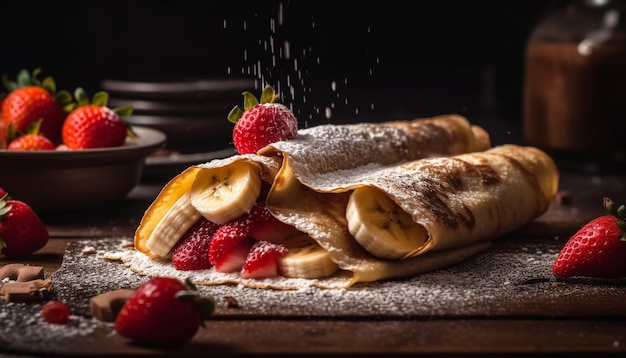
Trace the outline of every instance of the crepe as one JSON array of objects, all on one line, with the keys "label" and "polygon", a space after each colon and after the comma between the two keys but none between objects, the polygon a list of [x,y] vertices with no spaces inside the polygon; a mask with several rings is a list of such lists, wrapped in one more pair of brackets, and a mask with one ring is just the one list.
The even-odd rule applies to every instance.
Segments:
[{"label": "crepe", "polygon": [[[522,226],[545,211],[556,192],[559,173],[551,158],[536,148],[509,145],[492,148],[487,131],[456,114],[405,121],[343,125],[324,125],[300,130],[295,138],[274,143],[254,154],[238,155],[192,166],[179,176],[183,179],[185,173],[225,168],[243,162],[258,169],[262,179],[271,185],[265,201],[272,214],[281,221],[311,236],[321,247],[329,252],[333,261],[340,267],[341,287],[349,287],[357,283],[412,276],[458,263],[488,248],[493,240]],[[346,207],[352,193],[360,187],[373,187],[380,190],[411,216],[425,230],[424,244],[402,259],[384,259],[373,255],[358,243],[348,230]],[[253,287],[287,288],[277,282],[281,279],[245,280],[215,272],[213,278],[199,280],[201,284],[239,283]],[[136,233],[135,245],[141,252],[137,237],[146,237],[154,223],[143,225],[149,221],[149,209]],[[314,279],[316,287],[338,287],[336,277],[330,277],[325,279]],[[153,205],[161,212],[167,209],[157,199]],[[175,178],[167,187],[177,187]]]},{"label": "crepe", "polygon": [[[265,156],[281,156],[281,151],[288,148],[291,160],[300,164],[293,166],[298,170],[308,170],[312,175],[316,175],[364,166],[371,163],[386,164],[394,164],[434,156],[445,156],[488,149],[491,145],[489,135],[482,127],[472,124],[463,116],[452,114],[425,118],[420,118],[408,121],[393,121],[378,123],[364,123],[348,125],[322,125],[300,130],[295,138],[275,143],[260,150],[257,154]],[[303,177],[308,175],[298,175]]]},{"label": "crepe", "polygon": [[[548,155],[537,148],[512,145],[503,145],[486,151],[462,154],[450,157],[435,157],[392,165],[372,164],[350,170],[319,175],[307,168],[298,167],[303,163],[291,159],[294,154],[288,146],[282,146],[283,166],[276,179],[267,201],[273,213],[278,219],[307,233],[329,252],[339,267],[354,274],[352,283],[374,281],[388,278],[410,276],[454,264],[489,247],[492,240],[519,228],[547,210],[557,191],[559,175],[556,165]],[[362,248],[349,233],[346,221],[346,207],[351,191],[363,186],[372,186],[381,190],[425,228],[427,235],[424,245],[406,260],[388,260],[377,258]]]}]

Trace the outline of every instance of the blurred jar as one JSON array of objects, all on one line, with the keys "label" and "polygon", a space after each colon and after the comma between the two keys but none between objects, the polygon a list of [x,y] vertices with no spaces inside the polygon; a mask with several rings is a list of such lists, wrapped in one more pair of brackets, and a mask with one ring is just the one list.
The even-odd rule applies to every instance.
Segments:
[{"label": "blurred jar", "polygon": [[580,161],[602,166],[613,166],[617,163],[626,162],[626,76],[626,1],[616,0],[584,0],[572,2],[553,11],[536,26],[527,42],[526,57],[524,101],[524,136],[529,143],[557,153],[561,159]]}]

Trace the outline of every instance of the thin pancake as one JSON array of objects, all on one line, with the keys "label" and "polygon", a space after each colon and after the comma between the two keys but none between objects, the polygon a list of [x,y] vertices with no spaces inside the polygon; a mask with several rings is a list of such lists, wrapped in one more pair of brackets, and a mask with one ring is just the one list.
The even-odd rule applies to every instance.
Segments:
[{"label": "thin pancake", "polygon": [[[372,165],[319,176],[312,173],[305,177],[294,174],[307,172],[296,167],[299,162],[291,159],[292,153],[282,152],[285,159],[268,198],[268,205],[277,218],[309,234],[332,255],[332,259],[343,269],[354,272],[353,283],[420,274],[424,268],[443,267],[454,263],[461,257],[446,255],[451,250],[462,250],[463,254],[470,255],[489,246],[489,241],[519,228],[546,211],[557,190],[559,176],[557,167],[549,156],[536,148],[513,145],[505,145],[482,152],[468,153],[450,157],[429,158],[390,166]],[[351,191],[362,186],[373,186],[383,191],[418,223],[424,226],[428,235],[426,243],[409,258],[402,260],[388,260],[375,257],[360,246],[347,230],[346,207]],[[430,260],[426,266],[422,260]]]}]

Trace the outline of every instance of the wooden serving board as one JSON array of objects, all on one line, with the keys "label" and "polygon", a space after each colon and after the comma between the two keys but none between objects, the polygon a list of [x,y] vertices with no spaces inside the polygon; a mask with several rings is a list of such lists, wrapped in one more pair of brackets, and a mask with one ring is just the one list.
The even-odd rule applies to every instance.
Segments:
[{"label": "wooden serving board", "polygon": [[[495,241],[491,248],[455,266],[410,278],[356,285],[350,289],[330,290],[311,288],[287,291],[253,289],[236,286],[200,286],[202,292],[215,298],[217,306],[208,329],[202,331],[177,354],[231,353],[242,349],[258,353],[277,352],[368,352],[402,350],[416,352],[437,352],[447,347],[454,351],[465,350],[483,352],[486,343],[491,351],[532,351],[540,347],[569,352],[595,347],[611,351],[620,348],[626,327],[626,279],[602,280],[578,278],[558,281],[551,275],[551,267],[555,257],[570,235],[589,219],[601,214],[602,195],[610,195],[618,202],[624,202],[624,177],[567,176],[562,181],[561,190],[571,196],[571,203],[564,205],[555,202],[547,213],[520,230]],[[90,246],[101,252],[119,249],[122,240],[129,240],[132,233],[89,236],[68,243],[60,269],[52,274],[54,297],[70,304],[73,315],[69,325],[57,326],[44,323],[40,318],[41,303],[0,303],[0,319],[3,323],[0,351],[20,353],[74,355],[117,353],[148,354],[169,352],[134,345],[115,334],[112,323],[98,321],[89,314],[89,297],[120,288],[136,288],[149,278],[135,273],[119,262],[107,261],[98,254],[84,254],[83,248]],[[227,307],[225,297],[237,300],[238,308]],[[572,341],[571,337],[579,335],[586,333],[584,341]],[[106,225],[91,228],[102,233]],[[346,346],[347,340],[355,340],[360,343]]]}]

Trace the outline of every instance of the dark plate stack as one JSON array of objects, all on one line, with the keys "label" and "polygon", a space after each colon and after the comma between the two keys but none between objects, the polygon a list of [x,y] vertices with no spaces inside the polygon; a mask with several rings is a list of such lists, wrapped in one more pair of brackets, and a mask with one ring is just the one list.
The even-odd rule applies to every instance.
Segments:
[{"label": "dark plate stack", "polygon": [[109,93],[109,107],[113,108],[125,106],[133,106],[133,114],[126,119],[132,125],[159,129],[167,135],[167,142],[164,149],[147,160],[147,175],[158,169],[159,173],[168,175],[199,161],[204,161],[231,153],[233,123],[228,121],[227,116],[231,109],[236,105],[243,107],[243,99],[242,92],[247,91],[258,93],[257,82],[254,78],[226,78],[218,79],[152,81],[138,81],[111,79],[104,79],[101,84],[102,89]]}]

